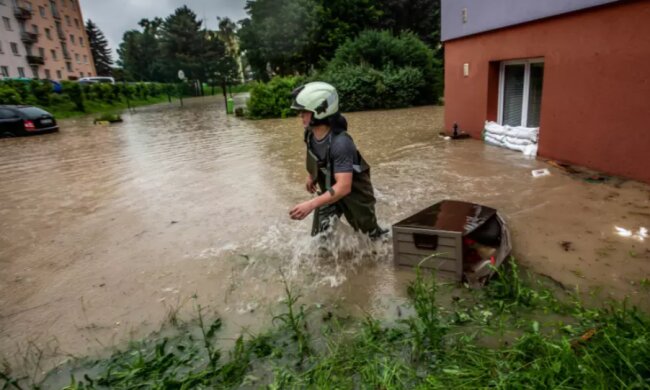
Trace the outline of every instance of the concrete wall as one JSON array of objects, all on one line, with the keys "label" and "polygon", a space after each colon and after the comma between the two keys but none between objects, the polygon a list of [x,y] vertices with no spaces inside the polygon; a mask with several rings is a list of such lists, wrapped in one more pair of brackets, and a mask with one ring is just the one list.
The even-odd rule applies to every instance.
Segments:
[{"label": "concrete wall", "polygon": [[[441,36],[443,41],[514,25],[575,11],[604,4],[615,2],[620,0],[442,0],[441,19],[442,27]],[[465,23],[463,19],[463,9],[467,10]]]},{"label": "concrete wall", "polygon": [[[32,77],[32,72],[26,61],[26,51],[21,39],[19,24],[14,16],[13,6],[11,0],[5,0],[4,4],[0,4],[0,38],[2,53],[0,53],[0,66],[4,66],[8,67],[10,77],[14,78],[19,76],[18,71],[18,67],[23,67],[26,77]],[[19,56],[13,54],[10,44],[12,42],[16,43],[19,51]],[[9,18],[11,27],[11,30],[7,30],[2,19],[4,17]]]},{"label": "concrete wall", "polygon": [[[461,128],[479,139],[485,120],[496,120],[498,88],[498,63],[505,60],[544,57],[545,64],[541,110],[539,156],[594,168],[607,173],[625,176],[650,183],[650,78],[650,1],[639,0],[620,3],[450,41],[445,43],[445,125],[448,132],[456,121]],[[463,76],[463,63],[468,63],[470,70],[468,78]]]}]

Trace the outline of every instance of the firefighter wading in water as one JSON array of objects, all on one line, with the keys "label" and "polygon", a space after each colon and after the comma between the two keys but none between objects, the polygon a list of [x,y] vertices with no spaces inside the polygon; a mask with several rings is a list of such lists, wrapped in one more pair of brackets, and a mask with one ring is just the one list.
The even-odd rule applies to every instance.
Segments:
[{"label": "firefighter wading in water", "polygon": [[319,196],[295,206],[290,212],[290,217],[295,220],[302,220],[313,211],[314,217],[311,234],[315,235],[328,229],[332,221],[336,221],[343,214],[348,222],[355,230],[359,230],[375,239],[388,232],[378,226],[375,211],[376,201],[370,177],[370,168],[357,149],[351,137],[347,132],[347,121],[339,112],[339,100],[335,87],[323,82],[310,82],[292,91],[293,101],[291,108],[299,111],[299,116],[305,129],[304,136],[306,147],[306,166],[308,174],[305,187],[310,194],[318,191]]}]

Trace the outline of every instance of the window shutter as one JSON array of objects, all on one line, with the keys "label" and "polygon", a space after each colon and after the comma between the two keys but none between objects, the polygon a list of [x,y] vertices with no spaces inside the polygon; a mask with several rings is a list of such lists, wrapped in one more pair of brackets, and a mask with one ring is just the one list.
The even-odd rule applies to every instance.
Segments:
[{"label": "window shutter", "polygon": [[539,127],[541,108],[542,89],[544,65],[543,63],[532,63],[530,66],[530,78],[529,95],[527,121],[527,127]]},{"label": "window shutter", "polygon": [[525,64],[517,64],[515,65],[506,65],[504,75],[503,119],[503,125],[520,126],[522,118],[523,97],[524,89],[524,84]]}]

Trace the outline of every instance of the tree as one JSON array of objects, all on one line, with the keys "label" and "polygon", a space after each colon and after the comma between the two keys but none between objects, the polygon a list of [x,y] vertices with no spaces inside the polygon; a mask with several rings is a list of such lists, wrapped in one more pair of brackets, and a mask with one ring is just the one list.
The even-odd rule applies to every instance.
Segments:
[{"label": "tree", "polygon": [[414,33],[431,48],[436,49],[440,41],[440,10],[441,4],[440,0],[383,0],[379,2],[379,6],[382,12],[382,17],[378,27],[382,29],[388,29],[395,35],[405,31],[410,31]]},{"label": "tree", "polygon": [[308,55],[310,42],[314,39],[318,24],[318,17],[319,5],[313,0],[248,0],[245,9],[250,17],[241,21],[239,35],[242,50],[246,53],[249,62],[255,73],[256,77],[264,80],[268,79],[270,73],[284,75],[307,72],[313,64]]},{"label": "tree", "polygon": [[98,76],[111,76],[111,67],[113,63],[111,52],[106,39],[102,31],[89,18],[85,26],[92,57],[96,70]]},{"label": "tree", "polygon": [[138,24],[144,31],[130,30],[124,33],[122,42],[117,51],[119,56],[118,65],[122,66],[128,78],[140,81],[166,81],[162,72],[162,67],[163,59],[160,54],[160,31],[163,20],[160,18],[155,18],[151,20],[147,19],[142,19]]},{"label": "tree", "polygon": [[162,24],[161,28],[160,43],[160,55],[164,60],[161,66],[165,79],[170,81],[175,79],[178,70],[182,69],[186,75],[188,79],[205,79],[205,75],[202,62],[200,60],[203,56],[205,39],[204,32],[201,27],[202,22],[198,20],[196,14],[185,5],[175,10],[173,14],[167,17]]}]

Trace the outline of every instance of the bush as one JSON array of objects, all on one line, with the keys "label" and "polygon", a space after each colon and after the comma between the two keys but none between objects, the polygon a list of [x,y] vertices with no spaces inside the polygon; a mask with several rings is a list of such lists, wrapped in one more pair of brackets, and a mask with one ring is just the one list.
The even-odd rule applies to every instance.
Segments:
[{"label": "bush", "polygon": [[284,118],[290,116],[292,112],[290,108],[291,104],[291,93],[294,88],[299,85],[302,79],[298,77],[275,77],[267,83],[255,83],[250,90],[250,98],[247,104],[249,115],[253,118],[266,118],[279,117]]},{"label": "bush", "polygon": [[387,67],[383,70],[378,70],[366,65],[347,65],[323,74],[319,78],[335,86],[339,94],[341,111],[357,111],[367,109],[393,108],[406,107],[415,104],[420,89],[425,83],[422,73],[419,69],[410,67],[398,68]]},{"label": "bush", "polygon": [[48,81],[32,80],[30,83],[31,94],[35,97],[36,101],[39,105],[43,105],[46,106],[50,104],[50,96],[53,90],[52,84]]},{"label": "bush", "polygon": [[[370,30],[362,32],[355,40],[349,40],[338,48],[333,59],[327,66],[321,77],[339,88],[343,88],[352,81],[350,71],[362,79],[357,82],[361,85],[367,84],[369,78],[376,78],[377,88],[366,88],[362,102],[349,105],[355,110],[377,108],[387,108],[400,107],[417,104],[428,104],[437,103],[441,91],[440,78],[442,67],[434,57],[434,52],[415,35],[411,33],[403,33],[396,37],[390,33]],[[365,71],[373,74],[364,75]],[[362,92],[355,92],[358,97]]]},{"label": "bush", "polygon": [[20,94],[13,88],[7,85],[0,84],[0,104],[21,104],[22,100]]},{"label": "bush", "polygon": [[75,105],[76,110],[81,112],[85,112],[84,96],[84,92],[80,84],[75,82],[63,81],[63,91]]}]

